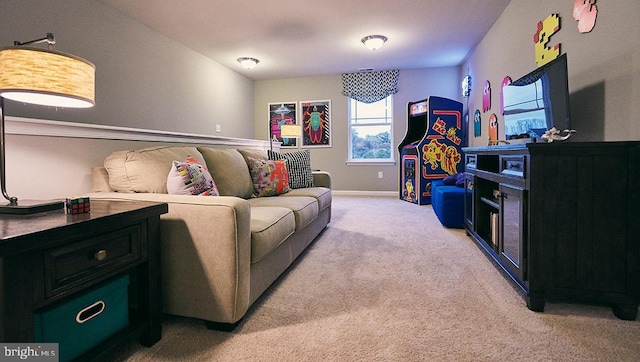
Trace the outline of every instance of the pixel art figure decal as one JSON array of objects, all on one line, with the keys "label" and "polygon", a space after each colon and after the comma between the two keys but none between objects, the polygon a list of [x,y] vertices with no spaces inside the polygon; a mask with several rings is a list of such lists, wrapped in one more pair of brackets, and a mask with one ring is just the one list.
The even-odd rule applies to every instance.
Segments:
[{"label": "pixel art figure decal", "polygon": [[596,0],[575,0],[574,3],[573,17],[578,23],[578,28],[579,32],[584,33],[591,32],[595,25],[597,14],[597,7],[595,4]]},{"label": "pixel art figure decal", "polygon": [[484,84],[483,91],[482,103],[483,105],[483,112],[486,112],[490,110],[491,106],[491,89],[489,80],[486,80]]},{"label": "pixel art figure decal", "polygon": [[463,79],[461,86],[462,90],[462,95],[464,98],[468,98],[470,96],[472,84],[472,79],[470,75],[466,75]]},{"label": "pixel art figure decal", "polygon": [[545,19],[537,23],[537,29],[533,37],[535,52],[535,56],[536,62],[539,67],[557,58],[560,54],[560,44],[557,44],[552,47],[547,46],[552,36],[560,30],[560,18],[558,14],[551,14]]},{"label": "pixel art figure decal", "polygon": [[495,113],[494,113],[490,115],[488,128],[489,136],[489,141],[497,141],[498,139],[498,121],[497,117]]},{"label": "pixel art figure decal", "polygon": [[508,76],[507,76],[503,78],[500,96],[500,109],[501,115],[504,115],[504,95],[503,93],[504,87],[512,83],[512,79]]},{"label": "pixel art figure decal", "polygon": [[474,115],[474,137],[480,137],[481,135],[481,113],[479,109],[476,109]]}]

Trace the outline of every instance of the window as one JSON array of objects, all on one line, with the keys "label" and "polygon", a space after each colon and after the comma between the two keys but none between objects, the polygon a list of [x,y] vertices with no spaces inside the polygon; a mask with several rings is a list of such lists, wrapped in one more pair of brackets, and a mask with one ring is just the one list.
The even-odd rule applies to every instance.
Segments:
[{"label": "window", "polygon": [[355,162],[369,163],[373,162],[394,162],[394,153],[392,147],[392,126],[393,122],[392,111],[392,105],[393,95],[390,95],[379,101],[372,103],[365,103],[349,98],[349,149],[348,162]]}]

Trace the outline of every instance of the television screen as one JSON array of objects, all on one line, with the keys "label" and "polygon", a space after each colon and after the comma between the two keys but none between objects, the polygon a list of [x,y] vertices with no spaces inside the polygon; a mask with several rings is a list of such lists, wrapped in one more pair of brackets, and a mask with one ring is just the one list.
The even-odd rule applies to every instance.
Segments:
[{"label": "television screen", "polygon": [[567,62],[566,53],[556,59],[538,68],[532,72],[504,87],[503,92],[504,108],[505,139],[530,138],[537,138],[553,127],[561,131],[570,128],[570,117]]}]

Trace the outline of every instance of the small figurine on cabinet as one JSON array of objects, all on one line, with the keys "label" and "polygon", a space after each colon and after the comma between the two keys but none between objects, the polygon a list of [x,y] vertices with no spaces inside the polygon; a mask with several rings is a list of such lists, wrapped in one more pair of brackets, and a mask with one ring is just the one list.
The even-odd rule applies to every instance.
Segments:
[{"label": "small figurine on cabinet", "polygon": [[554,127],[552,127],[552,128],[546,131],[541,137],[544,141],[545,140],[549,143],[553,142],[554,140],[561,141],[568,139],[571,135],[571,134],[576,132],[576,130],[572,130],[566,129],[562,131],[565,135],[560,135],[561,132]]}]

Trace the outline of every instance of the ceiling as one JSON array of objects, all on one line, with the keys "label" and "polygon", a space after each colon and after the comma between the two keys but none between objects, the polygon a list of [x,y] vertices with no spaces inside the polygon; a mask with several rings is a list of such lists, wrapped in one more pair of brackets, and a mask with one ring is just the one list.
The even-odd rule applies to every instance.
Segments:
[{"label": "ceiling", "polygon": [[[103,3],[180,43],[254,80],[277,79],[355,72],[364,68],[379,70],[425,68],[459,65],[490,29],[511,0],[325,0],[321,1],[299,0],[272,0],[266,1],[244,0],[99,0]],[[378,34],[388,37],[387,43],[377,51],[368,50],[361,42],[363,36]],[[256,68],[249,70],[243,68],[235,61],[240,57],[253,57],[261,60]]]}]

